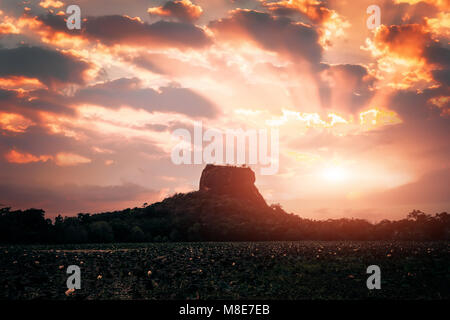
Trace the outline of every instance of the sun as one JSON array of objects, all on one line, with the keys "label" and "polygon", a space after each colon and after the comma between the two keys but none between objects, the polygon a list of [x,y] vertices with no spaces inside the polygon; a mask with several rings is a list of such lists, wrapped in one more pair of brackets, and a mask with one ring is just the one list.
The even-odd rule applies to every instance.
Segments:
[{"label": "sun", "polygon": [[348,172],[344,168],[337,166],[331,166],[325,168],[322,173],[323,178],[328,181],[333,182],[340,182],[346,180],[348,177]]}]

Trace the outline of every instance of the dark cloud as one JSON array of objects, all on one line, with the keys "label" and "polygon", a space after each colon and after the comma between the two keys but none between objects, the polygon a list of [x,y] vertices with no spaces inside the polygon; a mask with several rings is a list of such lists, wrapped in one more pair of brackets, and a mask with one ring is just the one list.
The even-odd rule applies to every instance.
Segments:
[{"label": "dark cloud", "polygon": [[[442,96],[448,96],[448,88],[440,87],[441,88],[426,89],[420,92],[413,90],[400,90],[391,95],[389,101],[389,108],[393,110],[401,117],[403,121],[414,123],[422,122],[429,119],[439,118],[442,110],[437,106],[433,104],[433,98],[438,98]],[[446,108],[449,108],[448,104]]]},{"label": "dark cloud", "polygon": [[450,68],[450,50],[438,44],[434,44],[436,45],[426,47],[424,50],[424,56],[427,60],[429,63],[436,64],[443,67],[448,68]]},{"label": "dark cloud", "polygon": [[69,104],[68,98],[56,92],[42,89],[35,90],[19,94],[19,92],[15,90],[10,90],[0,89],[0,111],[7,111],[15,113],[19,112],[23,115],[32,119],[38,122],[40,118],[38,114],[40,111],[44,111],[57,114],[64,114],[70,116],[74,116],[76,112]]},{"label": "dark cloud", "polygon": [[329,66],[322,72],[323,78],[321,82],[320,94],[323,107],[352,113],[357,112],[366,107],[367,103],[373,95],[373,86],[376,79],[368,74],[367,70],[364,66],[347,64]]},{"label": "dark cloud", "polygon": [[18,97],[18,92],[15,90],[10,90],[0,89],[0,100],[2,108],[3,109],[8,105],[14,104],[17,101]]},{"label": "dark cloud", "polygon": [[17,76],[32,78],[36,78],[48,86],[60,83],[70,83],[83,84],[85,78],[84,74],[90,67],[89,63],[84,62],[69,54],[40,47],[30,47],[25,46],[9,49],[0,49],[0,77]]},{"label": "dark cloud", "polygon": [[124,105],[136,108],[140,108],[151,112],[156,111],[179,113],[194,117],[213,117],[217,115],[218,111],[214,104],[191,90],[186,88],[174,87],[163,87],[159,88],[159,92],[150,88],[142,88],[139,80],[135,78],[131,79],[126,78],[122,78],[117,80],[111,81],[85,88],[80,90],[75,94],[74,101],[79,102],[91,103],[108,107],[117,108]]},{"label": "dark cloud", "polygon": [[382,25],[377,31],[375,35],[375,41],[379,46],[389,50],[391,52],[403,57],[415,57],[421,54],[425,45],[431,41],[431,36],[421,24],[405,24],[403,25],[392,25],[388,26]]},{"label": "dark cloud", "polygon": [[450,87],[450,70],[448,69],[444,70],[432,70],[431,74],[432,72],[433,79],[442,84],[448,87],[449,85]]},{"label": "dark cloud", "polygon": [[272,2],[265,1],[261,4],[272,12],[279,15],[292,15],[297,13],[306,18],[310,21],[314,23],[322,23],[331,19],[334,12],[327,7],[327,3],[319,1],[311,0],[306,0],[297,2],[278,1]]},{"label": "dark cloud", "polygon": [[62,114],[66,116],[77,117],[77,106],[81,103],[89,103],[110,108],[117,108],[124,106],[143,109],[152,112],[156,111],[185,114],[189,116],[211,118],[217,116],[219,110],[215,104],[202,96],[187,88],[173,86],[161,87],[158,91],[150,88],[143,88],[139,79],[135,78],[123,78],[116,80],[82,88],[77,91],[74,96],[66,96],[54,91],[41,89],[31,91],[20,94],[15,90],[0,89],[0,111],[6,111],[16,113],[20,113],[36,122],[42,122],[39,112],[44,111],[56,114]]},{"label": "dark cloud", "polygon": [[88,17],[83,23],[80,32],[69,31],[66,27],[66,23],[63,17],[47,14],[49,15],[38,17],[47,27],[72,35],[76,35],[100,42],[105,45],[124,44],[135,46],[159,47],[197,48],[209,45],[212,42],[202,29],[192,24],[180,22],[159,21],[152,24],[143,22],[138,18],[133,18],[126,16],[119,15],[97,16]]},{"label": "dark cloud", "polygon": [[434,66],[437,68],[431,71],[433,78],[440,83],[446,86],[450,86],[450,50],[444,47],[438,43],[434,43],[424,49],[424,56],[428,63]]},{"label": "dark cloud", "polygon": [[[30,126],[26,132],[14,135],[0,135],[0,157],[3,157],[3,153],[14,148],[20,151],[30,153],[37,156],[44,155],[52,155],[58,152],[65,151],[81,150],[82,153],[85,148],[85,144],[74,139],[60,134],[50,134],[45,128],[38,126]],[[1,158],[0,161],[5,160]]]},{"label": "dark cloud", "polygon": [[302,59],[318,67],[322,56],[322,48],[319,43],[319,35],[316,29],[306,25],[293,22],[292,20],[282,17],[274,17],[267,13],[249,10],[243,10],[239,9],[232,12],[231,17],[211,22],[208,26],[219,36],[221,36],[231,41],[240,40],[249,40],[254,42],[264,49],[286,55],[295,60]]},{"label": "dark cloud", "polygon": [[434,18],[441,11],[437,7],[429,3],[423,2],[425,1],[420,1],[414,4],[410,4],[405,2],[401,3],[397,3],[393,1],[383,1],[383,3],[379,4],[381,11],[383,24],[388,25],[412,24],[416,23],[423,24],[425,23],[425,18]]},{"label": "dark cloud", "polygon": [[175,1],[170,1],[166,2],[163,6],[149,8],[147,11],[149,14],[158,16],[165,17],[175,18],[183,22],[192,22],[198,19],[202,13],[202,8],[194,4],[188,0],[177,0]]}]

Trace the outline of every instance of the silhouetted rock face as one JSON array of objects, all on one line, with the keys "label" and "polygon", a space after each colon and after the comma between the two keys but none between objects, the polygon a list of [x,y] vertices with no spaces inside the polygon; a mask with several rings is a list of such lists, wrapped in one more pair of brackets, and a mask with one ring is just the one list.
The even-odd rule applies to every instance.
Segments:
[{"label": "silhouetted rock face", "polygon": [[254,184],[255,180],[255,174],[250,168],[246,167],[221,166],[209,164],[204,169],[201,176],[199,190],[206,192],[210,192],[214,194],[227,195],[231,196],[235,198],[247,200],[259,205],[267,206],[266,202]]}]

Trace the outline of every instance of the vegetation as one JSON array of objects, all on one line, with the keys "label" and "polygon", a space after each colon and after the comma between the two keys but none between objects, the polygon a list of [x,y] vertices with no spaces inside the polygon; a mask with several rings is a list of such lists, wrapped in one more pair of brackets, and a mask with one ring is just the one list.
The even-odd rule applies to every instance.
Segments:
[{"label": "vegetation", "polygon": [[57,216],[54,222],[45,218],[45,212],[39,209],[17,210],[13,211],[9,208],[0,209],[0,243],[101,243],[126,242],[226,241],[307,240],[450,240],[450,215],[445,212],[432,216],[416,210],[412,212],[404,219],[396,221],[384,220],[376,224],[360,219],[337,219],[322,221],[305,219],[293,214],[286,213],[279,205],[265,206],[255,206],[253,203],[222,195],[212,196],[204,192],[198,191],[185,194],[177,194],[160,202],[144,207],[97,214],[81,213],[74,217],[65,217]]},{"label": "vegetation", "polygon": [[[341,299],[449,299],[450,276],[448,270],[450,257],[447,242],[351,241],[304,241],[286,242],[231,242],[116,244],[36,245],[14,245],[0,248],[0,299],[65,299],[69,300],[114,299]],[[68,265],[78,265],[81,269],[81,289],[65,296]],[[381,290],[367,290],[366,281],[369,276],[365,271],[372,263],[381,267]]]}]

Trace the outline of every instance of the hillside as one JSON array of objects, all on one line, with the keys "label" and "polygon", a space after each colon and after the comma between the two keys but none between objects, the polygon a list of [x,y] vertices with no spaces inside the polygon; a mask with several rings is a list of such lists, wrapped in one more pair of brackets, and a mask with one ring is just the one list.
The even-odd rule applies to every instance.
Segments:
[{"label": "hillside", "polygon": [[445,212],[432,216],[416,210],[412,212],[404,219],[397,221],[385,220],[375,224],[359,219],[339,219],[320,221],[304,219],[297,215],[285,212],[279,205],[267,205],[254,184],[255,176],[251,168],[208,165],[203,171],[200,181],[199,190],[184,194],[177,194],[143,208],[136,208],[96,214],[81,213],[76,217],[57,217],[54,223],[47,219],[43,210],[34,209],[12,211],[8,208],[0,209],[0,243],[60,243],[172,241],[244,241],[267,240],[385,240],[398,239],[421,240],[437,240],[450,238],[450,215]]}]

